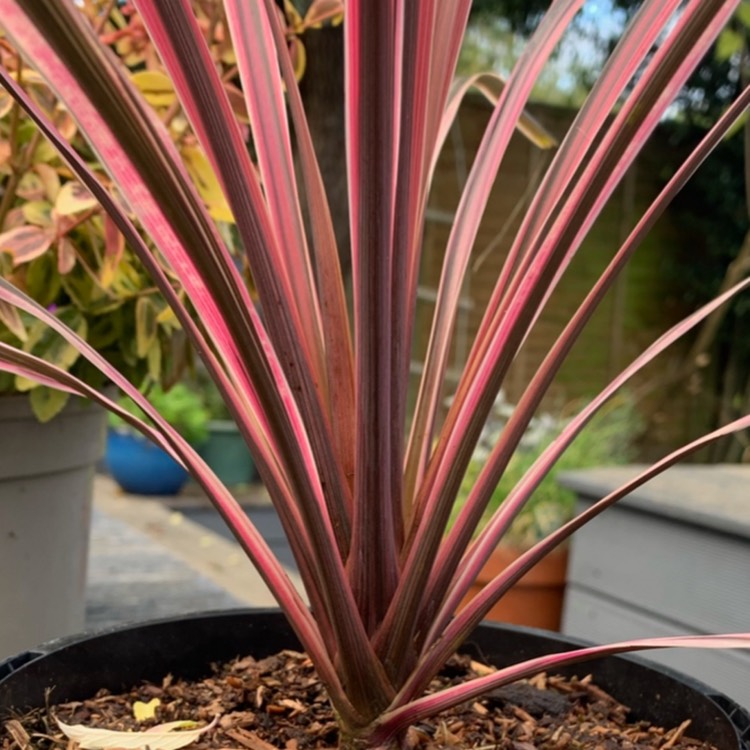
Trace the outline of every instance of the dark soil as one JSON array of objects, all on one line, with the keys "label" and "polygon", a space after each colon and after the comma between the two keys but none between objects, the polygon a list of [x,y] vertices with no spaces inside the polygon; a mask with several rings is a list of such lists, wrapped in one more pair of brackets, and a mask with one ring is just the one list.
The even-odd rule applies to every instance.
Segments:
[{"label": "dark soil", "polygon": [[[302,654],[287,651],[259,661],[249,657],[216,667],[213,676],[194,684],[166,677],[161,685],[145,684],[119,696],[103,692],[89,700],[58,705],[6,722],[0,733],[0,750],[76,750],[77,746],[62,735],[53,717],[69,724],[81,724],[117,730],[142,730],[159,723],[188,719],[209,723],[218,716],[217,726],[188,747],[197,750],[315,750],[338,746],[337,727],[325,694],[308,659]],[[689,738],[689,719],[677,727],[662,728],[628,720],[628,709],[587,679],[540,675],[531,680],[515,683],[437,717],[432,723],[411,727],[406,738],[407,750],[433,750],[452,747],[511,750],[714,750],[710,744]],[[430,688],[436,690],[488,670],[465,657],[455,657]],[[154,719],[139,723],[133,715],[135,701],[149,702],[156,697],[160,702]]]}]

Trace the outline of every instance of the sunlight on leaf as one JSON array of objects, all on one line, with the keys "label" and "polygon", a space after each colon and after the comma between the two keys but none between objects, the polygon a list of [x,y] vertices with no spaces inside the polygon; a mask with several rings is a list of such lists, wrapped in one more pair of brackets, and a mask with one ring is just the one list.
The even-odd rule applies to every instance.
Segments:
[{"label": "sunlight on leaf", "polygon": [[45,163],[37,163],[33,168],[40,178],[44,186],[45,194],[45,198],[49,201],[53,202],[56,200],[61,188],[61,183],[58,171],[53,167]]},{"label": "sunlight on leaf", "polygon": [[158,71],[144,70],[133,74],[130,79],[141,92],[148,103],[155,107],[167,107],[172,105],[176,99],[173,84],[167,75]]},{"label": "sunlight on leaf", "polygon": [[55,204],[55,210],[58,215],[63,216],[71,215],[94,207],[98,205],[96,200],[84,186],[77,182],[68,182],[63,186],[58,195]]},{"label": "sunlight on leaf", "polygon": [[65,735],[79,744],[82,750],[107,750],[111,748],[120,748],[124,750],[139,750],[147,747],[151,750],[177,750],[194,742],[203,734],[215,726],[218,716],[210,724],[196,729],[187,729],[196,726],[196,722],[188,721],[177,721],[159,725],[143,732],[129,732],[115,731],[77,725],[69,725],[57,720],[58,726]]},{"label": "sunlight on leaf", "polygon": [[199,192],[207,207],[211,216],[218,221],[233,223],[234,219],[219,182],[207,158],[200,148],[192,146],[186,146],[181,150],[188,170],[197,187]]}]

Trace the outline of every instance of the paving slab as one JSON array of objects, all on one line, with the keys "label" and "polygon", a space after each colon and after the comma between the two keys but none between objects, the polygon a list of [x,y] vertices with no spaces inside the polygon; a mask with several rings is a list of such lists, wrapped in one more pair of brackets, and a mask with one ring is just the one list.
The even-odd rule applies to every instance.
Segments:
[{"label": "paving slab", "polygon": [[196,610],[229,608],[241,606],[242,602],[205,576],[201,574],[145,534],[121,521],[95,509],[93,514],[87,586],[86,630],[94,630],[139,621],[183,614]]},{"label": "paving slab", "polygon": [[[235,542],[205,525],[194,522],[185,515],[198,507],[203,514],[216,513],[204,507],[206,502],[188,497],[180,510],[180,499],[166,503],[164,498],[150,498],[128,495],[122,492],[108,476],[96,476],[87,586],[87,629],[93,630],[120,624],[205,610],[249,606],[275,606],[275,601],[259,575]],[[287,572],[294,584],[301,590],[301,581],[291,566]],[[266,507],[263,503],[253,502],[250,507]],[[280,544],[274,528],[274,543]]]}]

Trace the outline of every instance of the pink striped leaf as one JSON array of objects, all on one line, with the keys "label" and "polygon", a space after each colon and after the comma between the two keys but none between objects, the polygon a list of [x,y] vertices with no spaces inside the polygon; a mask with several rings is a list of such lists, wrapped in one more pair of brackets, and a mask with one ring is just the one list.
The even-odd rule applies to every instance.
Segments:
[{"label": "pink striped leaf", "polygon": [[[485,411],[499,386],[499,378],[509,365],[513,354],[525,337],[524,326],[533,322],[539,310],[534,306],[549,293],[547,284],[552,281],[555,272],[547,267],[547,260],[541,256],[518,277],[518,293],[509,302],[506,315],[501,318],[491,341],[487,341],[484,347],[480,342],[477,354],[473,354],[444,429],[447,447],[444,455],[439,444],[436,455],[440,456],[439,465],[450,467],[451,472],[462,471],[467,459],[466,442],[473,444],[473,435],[477,435],[483,421]],[[718,31],[721,22],[726,21],[729,4],[724,3],[724,7],[709,24],[697,23],[692,28],[701,35],[697,38],[687,35],[679,40],[688,46],[695,65],[700,56],[700,50],[707,49]],[[633,158],[651,130],[647,128],[631,145],[630,151]],[[654,127],[662,109],[656,108],[647,110],[647,119]],[[659,98],[664,108],[675,94],[675,88],[669,88]],[[588,181],[582,178],[576,182],[574,190],[583,190]],[[544,237],[552,252],[550,233]],[[459,445],[454,438],[460,433],[463,440]],[[441,482],[437,486],[445,493],[446,486]],[[686,74],[687,68],[679,65],[680,72]],[[473,361],[476,371],[471,368]]]},{"label": "pink striped leaf", "polygon": [[[420,498],[413,512],[416,519],[427,515],[431,518],[447,519],[448,504],[443,502],[443,513],[435,515],[434,500],[427,511],[428,490],[434,480],[431,476],[421,487],[433,443],[432,439],[460,291],[476,233],[499,168],[517,123],[539,74],[570,21],[582,4],[582,0],[561,0],[550,9],[532,38],[504,88],[481,143],[460,201],[446,250],[427,352],[410,434],[407,456],[407,477],[414,477],[413,485],[420,488]],[[429,535],[441,534],[440,521],[435,521]]]},{"label": "pink striped leaf", "polygon": [[[315,463],[304,439],[307,435],[272,350],[261,337],[263,332],[252,304],[234,266],[221,243],[196,194],[176,160],[171,142],[154,134],[155,120],[140,107],[138,98],[129,98],[130,88],[113,69],[104,83],[98,77],[107,71],[108,57],[88,65],[87,51],[96,56],[96,39],[91,39],[78,11],[66,3],[51,2],[45,10],[42,3],[22,4],[4,0],[0,7],[13,31],[14,41],[28,51],[36,66],[55,82],[58,94],[84,122],[87,135],[96,146],[103,164],[111,167],[121,191],[177,271],[195,307],[206,312],[200,317],[237,377],[248,391],[257,388],[262,402],[273,407],[265,412],[273,428],[286,436],[276,443],[290,459],[290,476],[296,479],[291,498],[310,498],[304,508],[320,508],[322,491]],[[327,561],[323,574],[345,580],[342,563],[334,554],[333,531],[329,518],[318,515],[319,523],[315,528],[309,518],[304,528],[319,535],[317,555]],[[54,38],[74,34],[77,43],[66,49],[82,57],[71,62],[91,68],[96,74],[77,78],[59,60],[39,32],[44,27]],[[327,602],[330,614],[336,612],[341,634],[350,639],[357,637],[357,617],[344,621],[340,612],[356,613],[355,607]],[[368,649],[362,633],[357,643],[355,662],[367,659]],[[180,219],[171,224],[162,211],[162,205],[183,211]],[[347,598],[347,588],[341,584],[328,586],[327,596]],[[81,81],[92,91],[93,101],[81,87]],[[147,182],[161,198],[153,201]],[[240,356],[236,346],[241,345],[250,362]],[[377,674],[372,662],[364,671]],[[120,113],[115,105],[127,107],[127,114]],[[203,278],[213,288],[211,294],[203,284]],[[102,113],[112,114],[112,119],[102,120]],[[253,364],[253,378],[249,377],[248,365]],[[115,134],[110,127],[123,129]]]},{"label": "pink striped leaf", "polygon": [[[714,311],[740,293],[750,288],[750,280],[744,280],[663,334],[589,403],[585,408],[568,423],[560,434],[534,464],[514,488],[502,505],[482,530],[471,549],[457,570],[449,595],[431,621],[431,627],[426,639],[428,643],[437,638],[449,621],[462,597],[516,515],[555,462],[600,408],[609,399],[638,372],[662,352],[703,321]],[[438,563],[448,565],[444,558],[450,555],[451,545],[462,544],[466,529],[456,528],[447,538]],[[437,591],[445,591],[444,587],[434,577],[429,590],[432,596],[437,596]],[[547,358],[553,360],[559,352],[553,350]],[[477,492],[486,491],[485,479],[482,475],[483,486]],[[578,321],[573,321],[570,328],[576,330]],[[489,462],[496,460],[494,454]]]},{"label": "pink striped leaf", "polygon": [[[280,53],[279,61],[287,93],[288,103],[300,157],[300,169],[305,188],[317,276],[318,296],[320,301],[328,392],[329,415],[338,456],[344,477],[352,478],[354,474],[355,415],[353,356],[349,317],[343,279],[331,214],[293,66],[289,56]],[[282,50],[285,43],[284,30],[280,23],[273,23],[272,28],[277,48]],[[273,0],[265,0],[269,16],[279,18],[273,14]]]},{"label": "pink striped leaf", "polygon": [[[332,530],[336,537],[335,547],[343,555],[348,546],[347,487],[333,453],[329,425],[323,409],[315,356],[317,342],[311,342],[305,334],[284,258],[279,249],[280,241],[276,236],[265,207],[264,197],[251,165],[247,150],[218,76],[211,61],[210,53],[187,0],[166,4],[142,3],[138,7],[171,76],[178,96],[220,180],[234,215],[260,296],[269,333],[278,357],[272,364],[275,369],[280,366],[301,412],[299,419],[288,407],[280,416],[291,416],[278,424],[285,437],[282,444],[296,453],[298,446],[302,451],[293,464],[297,479],[296,492],[305,499],[303,506],[312,535],[320,540]],[[264,390],[264,400],[278,400],[278,390],[271,381]],[[342,563],[329,559],[328,575],[339,576]],[[320,542],[319,554],[330,558],[331,541]],[[327,489],[324,495],[320,488],[321,482]],[[246,306],[252,310],[254,305],[248,300]]]},{"label": "pink striped leaf", "polygon": [[[553,378],[587,322],[629,258],[679,191],[730,129],[738,117],[750,104],[750,88],[747,88],[737,99],[686,160],[649,208],[598,280],[536,372],[484,467],[443,545],[426,597],[440,602],[447,583],[447,573],[456,569],[455,561],[466,547],[507,462],[509,454],[514,449]],[[482,565],[535,488],[523,479],[499,510],[494,520],[485,525],[476,545],[481,543],[484,554],[472,556],[472,567]],[[631,377],[677,339],[727,301],[730,296],[721,296],[698,313],[673,329],[672,335],[666,334],[648,350],[635,368],[629,368],[597,397],[596,402],[600,405]],[[454,586],[451,596],[442,606],[443,616],[433,620],[432,632],[438,631],[450,616],[470,584],[463,575],[464,585]],[[550,457],[558,457],[569,442],[565,440],[556,446]],[[745,290],[746,284],[739,284],[729,293],[733,296]],[[550,468],[553,464],[545,459],[545,465]],[[571,432],[569,436],[571,441],[576,433]],[[541,480],[540,472],[536,472],[537,479]],[[587,408],[587,415],[595,413]]]},{"label": "pink striped leaf", "polygon": [[419,699],[395,709],[384,715],[375,739],[378,743],[386,743],[390,737],[423,719],[462,703],[473,700],[494,689],[545,671],[551,671],[561,667],[607,656],[635,651],[668,648],[698,648],[709,649],[750,648],[750,633],[738,633],[719,636],[711,635],[698,636],[694,635],[639,639],[600,646],[593,646],[544,656],[520,662],[511,666]]},{"label": "pink striped leaf", "polygon": [[676,0],[668,0],[668,2],[644,4],[638,12],[606,64],[591,93],[578,113],[535,196],[517,233],[491,298],[478,335],[480,341],[486,334],[487,328],[506,290],[512,274],[518,266],[530,237],[540,232],[540,228],[565,190],[580,164],[580,154],[588,152],[615,104],[633,75],[637,61],[642,61],[648,53],[679,4]]},{"label": "pink striped leaf", "polygon": [[[438,460],[433,461],[433,471],[420,482],[431,448],[434,425],[459,292],[474,236],[504,153],[536,79],[567,25],[581,6],[583,0],[561,0],[548,11],[516,66],[499,101],[482,142],[463,194],[446,252],[438,295],[439,303],[436,307],[430,334],[430,342],[413,421],[407,458],[407,473],[414,472],[420,492],[413,513],[414,530],[399,587],[392,601],[381,633],[389,632],[386,661],[403,662],[396,654],[403,653],[412,634],[415,613],[450,512],[450,491],[452,483],[457,488],[461,478],[460,466],[468,464],[468,457],[452,466]],[[429,518],[429,523],[419,524],[419,520]],[[470,453],[468,440],[464,450]],[[452,438],[460,442],[458,434]]]},{"label": "pink striped leaf", "polygon": [[367,428],[357,430],[356,439],[352,541],[353,554],[349,566],[350,583],[369,632],[380,622],[397,583],[397,533],[392,498],[394,472],[400,469],[400,457],[393,456],[395,433],[403,428],[394,422],[394,395],[391,391],[393,312],[392,301],[393,237],[402,90],[400,72],[403,38],[403,6],[396,0],[383,0],[379,3],[351,0],[346,5],[344,32],[346,70],[345,101],[354,302],[355,380],[358,384],[356,421]]},{"label": "pink striped leaf", "polygon": [[286,612],[293,628],[315,662],[337,706],[351,722],[361,722],[361,718],[348,700],[325,648],[318,629],[307,608],[265,540],[259,533],[235,498],[230,494],[196,452],[117,371],[110,371],[116,383],[123,388],[155,423],[157,428],[149,426],[100,392],[84,383],[69,373],[37,357],[0,342],[0,368],[33,380],[53,388],[84,397],[99,403],[142,432],[190,470],[196,480],[211,498],[266,583]]},{"label": "pink striped leaf", "polygon": [[450,623],[439,635],[420,661],[417,668],[402,688],[399,699],[406,703],[422,691],[431,677],[436,664],[442,664],[441,658],[446,659],[470,633],[495,601],[529,570],[538,560],[580,528],[624,496],[687,456],[727,436],[750,427],[750,414],[711,432],[673,452],[653,465],[619,488],[594,504],[520,556],[501,574],[492,580]]}]

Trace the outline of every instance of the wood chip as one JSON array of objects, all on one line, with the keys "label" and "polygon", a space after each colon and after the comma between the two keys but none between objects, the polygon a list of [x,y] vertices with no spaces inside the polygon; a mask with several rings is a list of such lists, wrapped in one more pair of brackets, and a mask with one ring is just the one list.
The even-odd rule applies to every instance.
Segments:
[{"label": "wood chip", "polygon": [[30,737],[20,722],[16,720],[10,720],[4,724],[6,730],[20,750],[28,750],[30,743]]},{"label": "wood chip", "polygon": [[277,750],[274,745],[260,738],[255,732],[240,729],[238,730],[227,730],[226,735],[233,739],[244,747],[250,750]]}]

